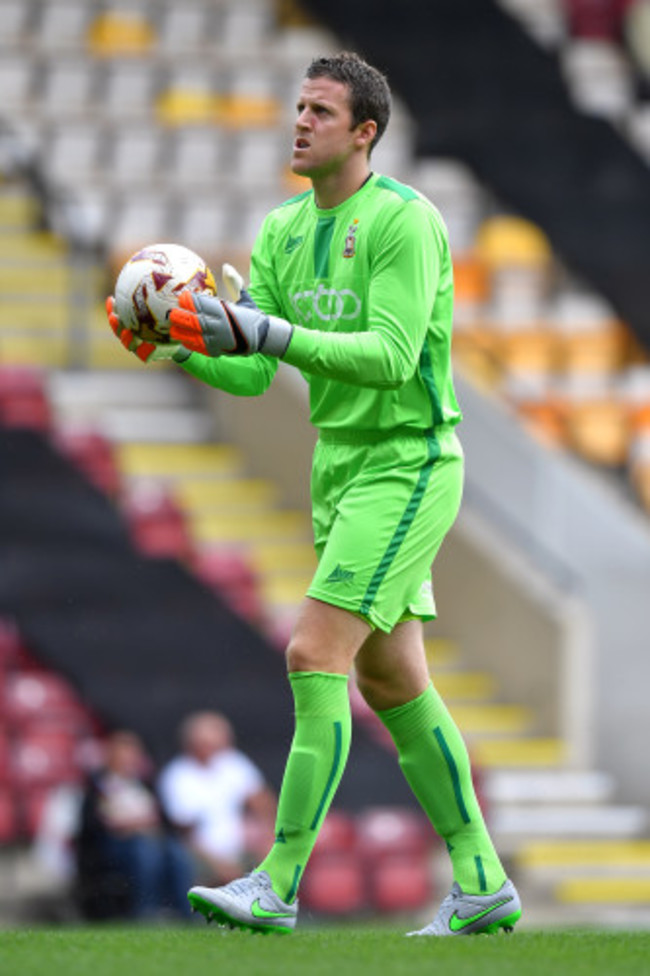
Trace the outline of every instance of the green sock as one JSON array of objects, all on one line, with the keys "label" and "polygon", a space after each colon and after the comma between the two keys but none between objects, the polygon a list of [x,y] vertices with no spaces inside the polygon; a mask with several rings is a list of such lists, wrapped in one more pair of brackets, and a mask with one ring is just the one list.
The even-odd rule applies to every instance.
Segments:
[{"label": "green sock", "polygon": [[295,702],[295,731],[281,787],[276,824],[276,840],[269,854],[257,869],[268,871],[275,891],[285,902],[292,902],[295,898],[299,882],[345,767],[351,740],[351,718],[347,675],[316,672],[294,672],[289,675]]},{"label": "green sock", "polygon": [[400,766],[409,784],[438,834],[446,841],[452,862],[454,879],[465,892],[473,894],[493,893],[501,887],[506,876],[488,833],[473,787],[468,753],[460,732],[436,690],[431,684],[419,697],[403,705],[377,713],[389,731],[398,749]]}]

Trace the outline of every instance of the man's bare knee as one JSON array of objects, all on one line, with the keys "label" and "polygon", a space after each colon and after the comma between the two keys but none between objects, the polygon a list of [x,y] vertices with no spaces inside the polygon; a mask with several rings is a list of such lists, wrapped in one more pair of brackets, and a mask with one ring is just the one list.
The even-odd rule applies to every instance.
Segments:
[{"label": "man's bare knee", "polygon": [[380,710],[385,707],[385,701],[390,700],[394,692],[394,687],[392,683],[384,681],[380,678],[371,678],[364,676],[357,670],[356,681],[358,689],[368,706],[375,711]]}]

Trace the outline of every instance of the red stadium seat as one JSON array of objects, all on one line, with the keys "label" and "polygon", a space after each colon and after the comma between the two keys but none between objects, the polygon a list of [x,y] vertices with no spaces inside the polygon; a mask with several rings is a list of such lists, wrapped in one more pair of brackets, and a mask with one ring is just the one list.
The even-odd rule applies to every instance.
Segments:
[{"label": "red stadium seat", "polygon": [[604,40],[619,40],[621,36],[622,20],[626,0],[564,0],[566,9],[569,32],[574,37]]},{"label": "red stadium seat", "polygon": [[8,790],[0,790],[0,844],[6,844],[11,843],[18,839],[18,828],[13,794]]},{"label": "red stadium seat", "polygon": [[261,620],[263,613],[263,602],[260,594],[257,575],[244,554],[235,549],[219,549],[202,550],[197,556],[194,563],[194,570],[201,582],[216,593],[238,613],[250,620]]},{"label": "red stadium seat", "polygon": [[27,733],[19,738],[13,745],[11,756],[12,779],[16,785],[24,787],[43,787],[65,782],[73,782],[79,779],[80,771],[77,759],[77,738],[61,731],[39,730]]},{"label": "red stadium seat", "polygon": [[391,855],[379,860],[374,868],[369,871],[370,900],[373,908],[382,913],[395,913],[415,911],[424,907],[430,902],[433,894],[433,887],[431,873],[431,865],[428,857],[409,855]]},{"label": "red stadium seat", "polygon": [[7,678],[4,696],[4,713],[8,724],[18,730],[38,726],[52,726],[70,733],[78,733],[86,730],[90,721],[87,711],[76,695],[73,689],[64,678],[47,671],[33,671],[11,673]]},{"label": "red stadium seat", "polygon": [[332,809],[328,813],[321,828],[313,853],[313,857],[337,854],[348,854],[355,851],[356,843],[356,829],[354,819],[343,811]]},{"label": "red stadium seat", "polygon": [[147,482],[138,484],[127,493],[123,500],[123,510],[135,545],[145,555],[155,558],[175,558],[184,561],[191,559],[193,552],[192,543],[184,515],[174,499],[161,485]]},{"label": "red stadium seat", "polygon": [[0,423],[12,427],[23,427],[46,431],[50,431],[52,419],[51,409],[42,372],[27,368],[19,367],[5,367],[0,370]]},{"label": "red stadium seat", "polygon": [[10,746],[9,740],[0,726],[0,784],[8,783],[11,779]]},{"label": "red stadium seat", "polygon": [[435,839],[432,828],[423,814],[409,808],[393,807],[378,807],[368,809],[358,816],[356,823],[359,850],[370,865],[382,858],[395,855],[425,858],[431,849]]},{"label": "red stadium seat", "polygon": [[107,438],[96,431],[68,430],[57,432],[55,440],[61,452],[77,466],[99,490],[112,497],[118,494],[120,487],[120,474],[115,458],[113,446]]},{"label": "red stadium seat", "polygon": [[367,903],[365,878],[363,865],[359,857],[348,854],[314,856],[306,868],[300,891],[301,904],[307,909],[319,914],[338,915],[345,915],[363,911]]}]

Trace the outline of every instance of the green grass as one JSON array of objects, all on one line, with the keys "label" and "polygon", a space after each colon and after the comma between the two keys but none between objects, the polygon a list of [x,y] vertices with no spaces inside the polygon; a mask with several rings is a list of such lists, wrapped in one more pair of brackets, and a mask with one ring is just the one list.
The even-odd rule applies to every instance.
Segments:
[{"label": "green grass", "polygon": [[632,976],[650,971],[650,932],[610,932],[575,930],[548,932],[523,931],[511,936],[506,935],[444,939],[405,939],[400,932],[358,928],[302,929],[289,936],[255,935],[206,927],[152,928],[130,928],[108,926],[79,928],[0,930],[0,973],[4,976],[177,976],[188,973],[197,976],[362,976],[373,974],[444,976],[595,976]]}]

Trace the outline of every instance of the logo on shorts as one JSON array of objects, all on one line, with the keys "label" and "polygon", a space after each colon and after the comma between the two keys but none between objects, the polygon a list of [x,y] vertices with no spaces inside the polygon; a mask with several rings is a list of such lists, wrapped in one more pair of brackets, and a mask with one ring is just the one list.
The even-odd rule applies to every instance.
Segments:
[{"label": "logo on shorts", "polygon": [[337,565],[327,578],[326,583],[341,583],[350,582],[354,579],[355,573],[352,571],[345,570],[339,563]]}]

